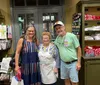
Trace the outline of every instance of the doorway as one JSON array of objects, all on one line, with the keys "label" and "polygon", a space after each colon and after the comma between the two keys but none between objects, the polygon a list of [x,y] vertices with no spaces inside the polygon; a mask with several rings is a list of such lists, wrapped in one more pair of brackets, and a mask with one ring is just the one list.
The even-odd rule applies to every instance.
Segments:
[{"label": "doorway", "polygon": [[[53,25],[55,22],[55,21],[59,20],[63,20],[63,6],[54,6],[56,7],[52,6],[48,7],[44,6],[46,7],[31,7],[33,8],[29,7],[25,7],[19,8],[21,7],[16,8],[18,7],[12,9],[12,12],[13,16],[12,14],[13,18],[12,16],[13,24],[13,45],[15,50],[18,40],[22,34],[23,32],[24,34],[26,24],[33,23],[35,25],[37,33],[37,37],[41,43],[42,39],[41,41],[42,38],[41,35],[43,31],[49,31],[51,33],[52,37],[52,41],[54,41],[56,37],[56,34],[54,28],[53,30]],[[57,85],[62,85],[60,84],[64,85],[64,81],[60,79],[60,75],[57,81]],[[60,69],[59,72],[60,74]]]},{"label": "doorway", "polygon": [[41,38],[42,38],[41,36],[43,31],[47,31],[51,33],[52,41],[54,41],[56,37],[56,35],[55,31],[53,27],[53,23],[54,25],[55,21],[60,20],[62,20],[62,12],[63,14],[62,7],[60,6],[56,7],[51,7],[45,8],[47,7],[42,7],[38,8],[40,7],[28,8],[13,8],[13,29],[14,27],[13,32],[13,37],[15,41],[14,42],[14,48],[15,48],[19,38],[20,38],[20,37],[25,31],[25,29],[26,25],[30,23],[35,25],[37,33],[37,37],[41,43]]}]

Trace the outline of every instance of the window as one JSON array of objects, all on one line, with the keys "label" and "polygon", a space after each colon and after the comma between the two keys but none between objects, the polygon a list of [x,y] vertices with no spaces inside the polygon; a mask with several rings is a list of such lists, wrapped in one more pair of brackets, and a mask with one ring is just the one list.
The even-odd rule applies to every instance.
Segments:
[{"label": "window", "polygon": [[50,0],[50,5],[60,5],[60,0]]},{"label": "window", "polygon": [[36,4],[36,0],[26,0],[26,5],[29,6],[36,6],[37,2]]},{"label": "window", "polygon": [[48,5],[48,0],[38,0],[38,5]]},{"label": "window", "polygon": [[52,40],[56,38],[57,35],[56,34],[54,28],[53,30],[53,26],[56,20],[57,22],[58,20],[58,13],[43,13],[42,17],[43,19],[43,31],[49,31],[51,34]]},{"label": "window", "polygon": [[[11,0],[11,4],[13,4],[12,6],[35,6],[48,5],[46,6],[52,5],[50,6],[55,5],[63,5],[63,4],[65,0]],[[13,2],[14,2],[15,3],[13,3]]]},{"label": "window", "polygon": [[25,0],[14,0],[14,5],[17,6],[25,6]]},{"label": "window", "polygon": [[27,19],[27,24],[34,24],[34,14],[32,13],[33,14],[28,14],[26,15]]}]

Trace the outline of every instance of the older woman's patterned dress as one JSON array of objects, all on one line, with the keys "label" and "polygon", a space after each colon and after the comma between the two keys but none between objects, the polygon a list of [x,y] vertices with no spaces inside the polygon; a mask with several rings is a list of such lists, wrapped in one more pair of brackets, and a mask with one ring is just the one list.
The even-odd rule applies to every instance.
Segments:
[{"label": "older woman's patterned dress", "polygon": [[32,42],[27,42],[29,41],[24,40],[24,45],[22,51],[21,62],[21,66],[22,78],[24,81],[24,85],[41,85],[41,78],[40,73],[39,62],[37,48],[36,44]]}]

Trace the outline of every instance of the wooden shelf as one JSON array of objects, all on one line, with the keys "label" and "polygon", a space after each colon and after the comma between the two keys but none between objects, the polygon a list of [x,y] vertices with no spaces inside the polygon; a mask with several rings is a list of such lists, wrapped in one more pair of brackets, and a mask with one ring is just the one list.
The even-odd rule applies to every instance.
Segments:
[{"label": "wooden shelf", "polygon": [[100,32],[100,30],[87,30],[89,31],[84,31],[87,32]]},{"label": "wooden shelf", "polygon": [[89,21],[94,22],[97,21],[95,22],[100,22],[100,20],[85,20],[85,22],[91,22]]},{"label": "wooden shelf", "polygon": [[85,46],[100,46],[100,40],[85,40]]},{"label": "wooden shelf", "polygon": [[85,40],[85,42],[100,42],[100,40]]},{"label": "wooden shelf", "polygon": [[100,61],[100,56],[96,57],[98,56],[92,57],[85,57],[85,56],[82,58],[89,60],[99,59]]},{"label": "wooden shelf", "polygon": [[[84,48],[87,46],[100,46],[100,40],[85,40],[85,36],[87,35],[91,36],[96,34],[97,33],[95,32],[100,33],[100,31],[96,30],[94,31],[90,29],[89,31],[85,31],[85,28],[96,26],[100,26],[100,22],[99,18],[98,20],[85,20],[85,14],[91,15],[100,16],[100,0],[96,1],[98,0],[81,0],[83,1],[79,1],[77,5],[78,10],[77,11],[82,13],[82,20],[81,25],[82,23],[81,34],[83,35],[79,36],[82,38],[80,38],[82,51],[82,55],[83,55],[81,63],[82,67],[79,73],[79,78],[80,80],[79,85],[98,85],[99,81],[100,82],[99,78],[100,78],[100,55],[99,56],[91,57],[93,56],[87,57],[85,56],[85,52]],[[92,74],[95,73],[97,74]]]}]

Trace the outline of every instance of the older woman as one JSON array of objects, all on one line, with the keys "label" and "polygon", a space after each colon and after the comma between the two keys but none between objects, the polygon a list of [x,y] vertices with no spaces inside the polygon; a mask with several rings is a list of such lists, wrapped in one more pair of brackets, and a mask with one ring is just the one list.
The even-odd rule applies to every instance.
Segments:
[{"label": "older woman", "polygon": [[42,80],[42,83],[45,85],[55,85],[56,81],[57,81],[57,77],[59,65],[59,58],[58,51],[56,47],[53,43],[50,42],[51,36],[49,32],[43,32],[42,34],[42,38],[43,44],[40,44],[39,49],[39,53],[38,54],[40,62],[40,68]]},{"label": "older woman", "polygon": [[26,32],[24,38],[20,38],[18,42],[15,56],[15,71],[18,72],[19,68],[18,62],[19,62],[20,53],[22,54],[21,59],[21,70],[22,78],[24,81],[24,85],[39,85],[41,84],[41,80],[39,68],[39,62],[37,48],[38,43],[37,41],[36,34],[36,30],[34,25],[28,25],[26,29]]}]

